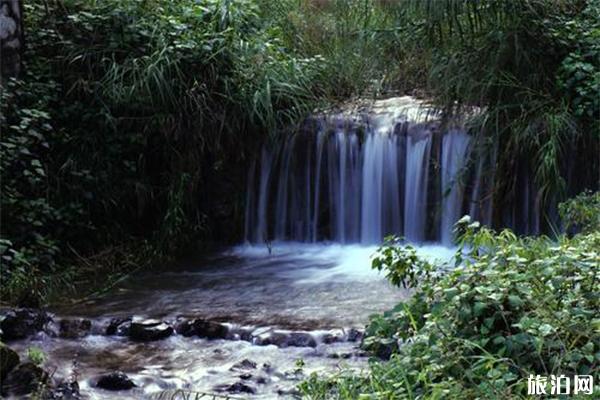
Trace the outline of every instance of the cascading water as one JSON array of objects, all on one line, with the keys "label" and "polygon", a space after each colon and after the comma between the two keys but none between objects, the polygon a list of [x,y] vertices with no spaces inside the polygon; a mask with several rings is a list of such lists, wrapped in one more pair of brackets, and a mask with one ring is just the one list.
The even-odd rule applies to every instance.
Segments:
[{"label": "cascading water", "polygon": [[[438,241],[448,246],[453,242],[453,224],[463,215],[468,214],[483,223],[492,224],[492,195],[496,147],[474,143],[465,128],[455,124],[452,128],[442,129],[439,112],[408,96],[376,102],[363,109],[319,115],[310,119],[300,131],[264,148],[249,177],[246,217],[246,241],[254,243],[281,241],[357,243],[378,244],[388,235],[404,236],[410,242]],[[525,232],[539,230],[539,209],[534,197],[537,190],[526,177],[522,177],[523,189],[520,197],[526,206],[524,210],[503,208],[502,214],[510,226],[521,226],[514,221],[522,219]],[[519,218],[518,212],[527,213],[526,218]]]}]

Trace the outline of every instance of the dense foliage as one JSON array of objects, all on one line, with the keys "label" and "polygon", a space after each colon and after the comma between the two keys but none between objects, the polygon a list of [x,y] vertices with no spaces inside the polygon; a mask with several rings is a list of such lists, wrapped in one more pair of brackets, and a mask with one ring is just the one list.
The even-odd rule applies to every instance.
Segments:
[{"label": "dense foliage", "polygon": [[566,195],[598,187],[600,139],[598,116],[600,8],[598,0],[563,2],[536,0],[471,2],[466,0],[414,1],[360,0],[201,0],[197,1],[107,0],[50,0],[24,3],[26,41],[23,72],[17,79],[2,79],[1,159],[2,187],[2,299],[24,302],[23,296],[43,297],[53,287],[98,272],[98,280],[125,265],[133,268],[159,256],[173,254],[195,240],[233,241],[240,238],[243,198],[242,188],[249,161],[262,140],[296,123],[316,107],[355,97],[411,93],[430,97],[450,113],[475,106],[483,111],[473,123],[480,147],[498,146],[497,160],[490,165],[491,172],[497,171],[493,195],[499,205],[517,197],[516,170],[530,170],[539,191],[539,203],[554,204]]},{"label": "dense foliage", "polygon": [[[460,246],[455,257],[456,265],[434,265],[417,257],[412,246],[402,246],[396,241],[382,247],[373,259],[373,268],[385,271],[391,282],[416,288],[414,296],[383,315],[373,316],[362,346],[381,357],[391,357],[388,362],[373,361],[367,375],[342,374],[329,380],[322,380],[315,376],[301,385],[304,393],[312,399],[339,398],[346,399],[483,398],[498,399],[526,397],[528,375],[597,375],[600,371],[600,321],[597,316],[600,305],[600,231],[596,229],[568,238],[564,236],[555,241],[547,238],[518,238],[509,230],[496,233],[465,217],[457,225]],[[586,210],[596,218],[600,213],[597,204]]]},{"label": "dense foliage", "polygon": [[[32,294],[43,296],[57,276],[72,282],[74,273],[82,275],[114,263],[134,265],[159,253],[168,255],[196,237],[235,239],[235,229],[226,228],[220,219],[235,227],[242,196],[237,189],[248,154],[257,143],[257,134],[290,123],[305,113],[317,67],[316,60],[293,56],[260,18],[257,6],[251,1],[174,1],[158,3],[134,0],[120,1],[67,0],[24,4],[27,39],[25,74],[2,84],[2,214],[3,298],[19,301]],[[65,268],[76,263],[78,268]]]}]

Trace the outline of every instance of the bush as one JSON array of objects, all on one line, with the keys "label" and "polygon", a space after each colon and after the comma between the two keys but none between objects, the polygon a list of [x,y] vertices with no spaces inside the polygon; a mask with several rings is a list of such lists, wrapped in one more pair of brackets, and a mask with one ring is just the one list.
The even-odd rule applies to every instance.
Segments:
[{"label": "bush", "polygon": [[597,375],[600,371],[600,320],[597,315],[600,299],[600,231],[554,241],[547,238],[519,238],[507,229],[498,234],[471,221],[466,217],[458,223],[460,250],[455,254],[456,266],[447,273],[432,273],[432,266],[425,262],[412,260],[414,248],[384,246],[378,253],[373,263],[375,268],[385,270],[394,283],[417,287],[414,296],[383,316],[374,316],[363,344],[369,350],[378,351],[392,340],[398,343],[388,364],[372,361],[369,374],[361,377],[342,375],[325,383],[314,376],[301,387],[310,398],[351,398],[516,398],[527,395],[527,378],[529,374],[552,375]]}]

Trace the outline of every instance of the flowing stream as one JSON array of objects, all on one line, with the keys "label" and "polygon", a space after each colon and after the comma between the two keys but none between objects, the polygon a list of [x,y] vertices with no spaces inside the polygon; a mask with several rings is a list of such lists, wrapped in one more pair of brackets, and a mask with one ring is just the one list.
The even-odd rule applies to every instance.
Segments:
[{"label": "flowing stream", "polygon": [[[40,347],[48,356],[45,366],[58,381],[76,372],[82,394],[88,399],[114,399],[141,398],[172,389],[229,394],[227,389],[239,381],[255,390],[254,394],[242,393],[230,394],[234,398],[293,398],[296,385],[312,371],[329,374],[343,368],[365,369],[368,358],[358,348],[358,341],[347,341],[350,328],[363,329],[371,313],[382,312],[408,296],[408,292],[390,286],[385,279],[369,267],[371,254],[377,249],[371,246],[323,244],[273,243],[270,252],[266,246],[241,246],[216,253],[174,268],[138,275],[107,295],[83,304],[53,309],[55,320],[66,318],[86,318],[92,321],[91,333],[79,339],[65,339],[42,333],[27,340],[12,342],[10,346],[24,357],[27,347]],[[251,331],[258,339],[242,340],[237,336],[212,340],[175,334],[165,339],[152,342],[135,342],[126,337],[105,335],[105,329],[111,318],[132,316],[159,319],[174,325],[180,318],[203,318],[226,323],[232,332]],[[297,346],[259,345],[260,329],[284,332],[305,332],[316,341],[312,346]],[[112,370],[124,371],[138,387],[128,391],[112,392],[94,387],[97,376]],[[449,259],[453,250],[438,246],[426,246],[419,249],[420,253],[429,258]],[[297,361],[302,359],[304,366],[299,370]]]}]

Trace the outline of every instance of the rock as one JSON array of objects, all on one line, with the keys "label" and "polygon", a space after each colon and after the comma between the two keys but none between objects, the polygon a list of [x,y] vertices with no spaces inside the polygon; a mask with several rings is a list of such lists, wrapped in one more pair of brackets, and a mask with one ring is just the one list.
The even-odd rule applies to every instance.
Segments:
[{"label": "rock", "polygon": [[285,343],[287,346],[302,347],[317,347],[317,342],[311,334],[302,332],[292,332]]},{"label": "rock", "polygon": [[156,320],[144,320],[139,322],[132,322],[129,331],[129,336],[132,340],[145,342],[148,341],[153,341],[165,339],[173,334],[173,328],[162,321]]},{"label": "rock", "polygon": [[129,316],[125,318],[113,318],[109,323],[106,329],[106,335],[128,336],[129,334],[130,325],[132,320]]},{"label": "rock", "polygon": [[44,400],[80,400],[81,398],[79,387],[77,381],[66,381],[61,383],[55,388],[48,391],[43,397]]},{"label": "rock", "polygon": [[2,393],[8,396],[23,396],[37,391],[41,385],[43,385],[47,383],[49,379],[48,373],[38,366],[30,362],[26,362],[19,365],[9,373],[2,383]]},{"label": "rock", "polygon": [[253,343],[257,345],[263,346],[270,345],[274,345],[278,347],[285,347],[289,339],[289,335],[285,333],[281,332],[273,331],[269,331],[253,338]]},{"label": "rock", "polygon": [[350,328],[348,331],[347,336],[347,340],[350,342],[354,342],[361,341],[364,333],[359,330],[354,328]]},{"label": "rock", "polygon": [[2,331],[2,340],[7,341],[21,339],[23,339],[36,333],[43,330],[45,326],[52,318],[46,313],[42,311],[30,309],[11,310],[5,317],[0,324],[0,328]]},{"label": "rock", "polygon": [[63,338],[71,339],[75,339],[83,337],[87,335],[91,329],[92,324],[90,320],[84,319],[61,319],[59,327],[59,336]]},{"label": "rock", "polygon": [[245,359],[238,363],[237,363],[231,367],[231,370],[241,370],[256,369],[257,365],[256,363],[248,359]]},{"label": "rock", "polygon": [[343,332],[341,331],[335,330],[324,334],[321,339],[323,343],[328,344],[343,341],[345,336]]},{"label": "rock", "polygon": [[243,380],[248,380],[252,378],[253,376],[252,374],[248,373],[244,373],[239,375],[239,378]]},{"label": "rock", "polygon": [[257,390],[253,387],[243,382],[236,382],[225,389],[227,392],[236,394],[240,393],[255,394]]},{"label": "rock", "polygon": [[97,381],[96,386],[103,389],[113,391],[129,390],[136,386],[134,382],[124,373],[119,371],[115,371],[99,377]]},{"label": "rock", "polygon": [[223,339],[227,337],[228,330],[226,326],[216,322],[199,319],[196,319],[193,323],[193,330],[194,334],[200,337],[211,339]]},{"label": "rock", "polygon": [[3,381],[6,376],[20,363],[20,359],[17,353],[6,345],[0,343],[0,381]]},{"label": "rock", "polygon": [[260,376],[256,378],[256,382],[259,384],[266,384],[267,382],[267,378],[262,376]]},{"label": "rock", "polygon": [[187,337],[191,337],[191,336],[195,335],[193,323],[193,321],[185,320],[177,323],[175,327],[175,330],[177,334]]}]

